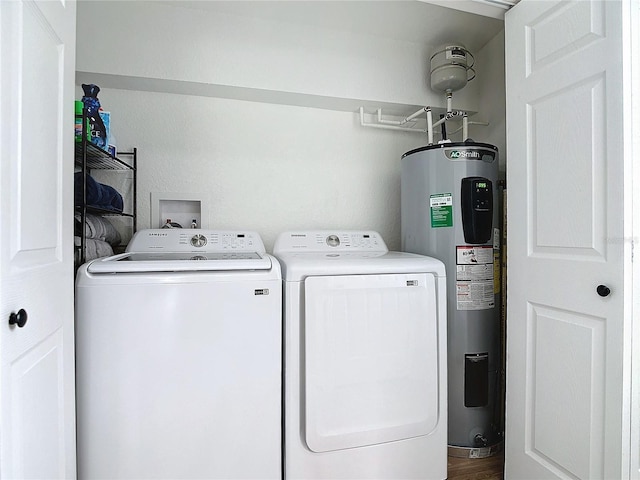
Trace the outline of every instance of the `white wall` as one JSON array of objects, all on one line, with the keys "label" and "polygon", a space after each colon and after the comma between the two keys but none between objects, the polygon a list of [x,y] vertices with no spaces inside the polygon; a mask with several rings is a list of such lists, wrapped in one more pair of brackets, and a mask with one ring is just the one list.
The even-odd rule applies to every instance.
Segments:
[{"label": "white wall", "polygon": [[139,154],[138,198],[139,228],[149,227],[150,217],[150,192],[201,192],[210,199],[208,227],[251,229],[259,231],[269,249],[277,233],[288,229],[311,228],[355,228],[379,230],[393,249],[399,247],[399,166],[402,153],[423,144],[421,137],[411,133],[383,132],[358,127],[354,114],[342,112],[202,97],[107,89],[100,92],[101,103],[112,112],[112,125],[119,147],[137,146]]},{"label": "white wall", "polygon": [[[413,105],[431,105],[444,102],[440,95],[432,92],[428,85],[428,60],[434,48],[430,44],[405,41],[383,35],[367,34],[230,14],[215,10],[201,10],[174,6],[177,2],[136,1],[81,1],[78,5],[78,36],[77,71],[142,78],[192,82],[199,85],[216,85],[308,94],[340,98],[364,99]],[[477,110],[477,96],[472,86],[459,94],[468,110]],[[362,2],[394,9],[427,6],[418,2]],[[437,12],[448,11],[439,7],[432,7]],[[465,30],[473,31],[475,25],[468,25]],[[454,38],[464,33],[451,32]],[[202,5],[218,3],[202,1]],[[353,21],[367,22],[364,18]]]},{"label": "white wall", "polygon": [[[392,250],[400,248],[399,201],[400,156],[406,151],[426,144],[426,139],[417,134],[361,128],[355,112],[209,97],[206,89],[199,96],[162,92],[163,86],[176,81],[207,86],[222,85],[269,91],[408,104],[441,104],[445,101],[427,87],[426,69],[431,46],[358,34],[332,31],[141,2],[79,2],[77,71],[94,73],[101,80],[109,79],[99,96],[105,110],[110,110],[112,127],[119,149],[139,148],[138,203],[139,229],[150,225],[150,192],[199,192],[209,199],[208,228],[252,228],[261,233],[269,250],[278,232],[291,229],[348,228],[379,230]],[[471,84],[456,97],[455,108],[478,109],[478,87]],[[135,90],[137,79],[153,79],[156,92]],[[84,73],[83,82],[92,77]]]},{"label": "white wall", "polygon": [[490,41],[476,56],[477,75],[478,87],[482,94],[479,100],[479,110],[478,119],[483,119],[489,122],[489,127],[474,127],[469,133],[474,140],[496,145],[499,150],[499,159],[500,169],[503,177],[506,170],[506,103],[505,88],[504,29]]}]

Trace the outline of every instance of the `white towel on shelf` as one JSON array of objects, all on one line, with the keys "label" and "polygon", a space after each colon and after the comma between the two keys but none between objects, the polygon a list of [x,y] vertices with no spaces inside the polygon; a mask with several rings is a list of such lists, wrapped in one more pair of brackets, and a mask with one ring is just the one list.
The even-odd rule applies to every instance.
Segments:
[{"label": "white towel on shelf", "polygon": [[[108,243],[113,246],[119,245],[121,241],[121,237],[120,234],[112,224],[106,219],[100,216],[87,213],[85,219],[86,227],[85,234],[87,239],[91,239],[100,240]],[[79,225],[81,218],[80,213],[76,213],[75,218]]]},{"label": "white towel on shelf", "polygon": [[[93,260],[94,259],[113,255],[114,253],[112,248],[110,244],[104,241],[89,238],[85,238],[85,261]],[[78,235],[74,237],[75,244],[77,247],[81,247],[81,239]]]}]

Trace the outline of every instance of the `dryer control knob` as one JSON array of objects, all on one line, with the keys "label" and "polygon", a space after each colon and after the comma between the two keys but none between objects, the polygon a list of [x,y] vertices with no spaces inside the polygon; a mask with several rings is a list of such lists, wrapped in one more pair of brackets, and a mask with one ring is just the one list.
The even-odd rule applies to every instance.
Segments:
[{"label": "dryer control knob", "polygon": [[326,242],[329,246],[333,247],[337,247],[340,243],[339,237],[335,235],[330,235],[326,238]]},{"label": "dryer control knob", "polygon": [[190,242],[192,246],[200,248],[200,247],[204,247],[207,243],[207,240],[205,236],[201,234],[197,234],[192,237]]}]

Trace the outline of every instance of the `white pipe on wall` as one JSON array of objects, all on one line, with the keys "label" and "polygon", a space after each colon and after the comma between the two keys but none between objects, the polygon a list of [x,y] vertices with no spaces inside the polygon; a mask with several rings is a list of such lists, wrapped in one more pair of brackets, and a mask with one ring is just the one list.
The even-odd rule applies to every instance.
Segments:
[{"label": "white pipe on wall", "polygon": [[431,145],[433,144],[433,123],[432,112],[430,108],[426,111],[427,124],[428,144]]},{"label": "white pipe on wall", "polygon": [[[468,138],[468,125],[489,125],[485,122],[473,122],[468,120],[468,115],[466,111],[458,110],[451,110],[446,113],[443,118],[434,123],[432,113],[431,107],[426,106],[401,120],[386,120],[382,118],[382,109],[377,109],[377,119],[378,123],[367,123],[364,118],[364,107],[359,107],[360,121],[360,125],[364,127],[368,127],[391,130],[395,130],[411,132],[427,133],[428,137],[428,145],[434,144],[434,129],[447,121],[462,117],[462,126],[449,133],[453,134],[462,131],[463,142]],[[413,120],[426,111],[426,129],[411,128],[402,126]]]},{"label": "white pipe on wall", "polygon": [[375,123],[366,123],[364,119],[364,108],[360,107],[359,111],[360,117],[360,122],[361,126],[368,127],[383,129],[404,131],[422,133],[426,133],[426,129],[419,129],[413,128],[401,127],[397,125],[391,125]]},{"label": "white pipe on wall", "polygon": [[450,120],[456,117],[463,117],[467,115],[468,114],[464,111],[458,110],[454,111],[448,111],[443,118],[442,118],[435,123],[433,125],[434,128],[440,125],[446,121]]},{"label": "white pipe on wall", "polygon": [[466,113],[465,113],[463,117],[462,124],[462,140],[464,143],[468,137],[468,117]]},{"label": "white pipe on wall", "polygon": [[403,125],[411,121],[426,111],[430,107],[422,107],[422,108],[402,120],[398,121],[390,120],[386,120],[382,118],[382,109],[377,109],[377,115],[378,123],[390,125]]}]

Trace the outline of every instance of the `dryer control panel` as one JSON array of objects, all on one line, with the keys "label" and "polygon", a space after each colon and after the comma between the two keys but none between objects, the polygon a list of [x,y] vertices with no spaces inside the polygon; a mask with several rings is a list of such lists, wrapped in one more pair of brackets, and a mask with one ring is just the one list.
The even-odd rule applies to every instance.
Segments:
[{"label": "dryer control panel", "polygon": [[320,231],[292,232],[282,233],[277,239],[274,248],[274,254],[286,252],[329,252],[333,251],[346,252],[350,251],[367,252],[387,252],[388,250],[385,243],[379,233],[372,231],[335,231],[324,230]]}]

